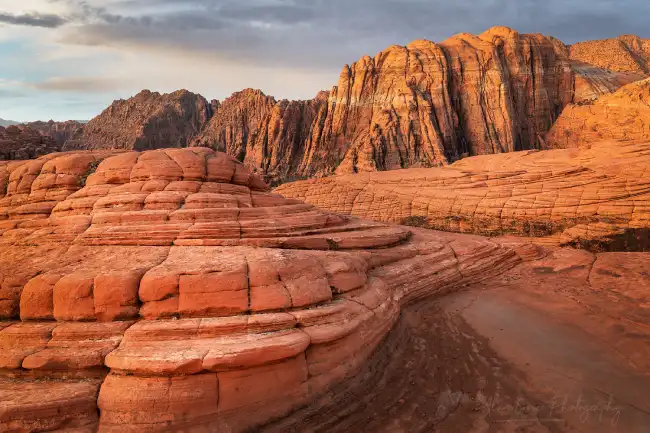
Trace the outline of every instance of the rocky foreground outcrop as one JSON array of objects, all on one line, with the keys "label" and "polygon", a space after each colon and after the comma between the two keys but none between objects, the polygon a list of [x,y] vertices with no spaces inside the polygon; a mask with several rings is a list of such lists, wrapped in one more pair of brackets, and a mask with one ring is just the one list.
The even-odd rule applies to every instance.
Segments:
[{"label": "rocky foreground outcrop", "polygon": [[76,132],[64,145],[64,150],[87,149],[117,149],[142,150],[169,147],[187,147],[199,133],[212,114],[212,105],[201,96],[184,90],[166,94],[144,90],[128,100],[118,100]]},{"label": "rocky foreground outcrop", "polygon": [[468,158],[443,168],[401,170],[390,172],[337,176],[285,184],[274,190],[288,198],[299,199],[328,210],[375,220],[408,223],[443,230],[496,236],[506,234],[529,236],[548,244],[575,245],[604,250],[642,251],[650,249],[650,143],[603,142],[579,149],[524,152]]},{"label": "rocky foreground outcrop", "polygon": [[38,130],[22,125],[12,125],[5,128],[0,125],[0,160],[22,160],[34,158],[54,152],[60,151],[61,148],[54,139],[48,136],[43,136]]},{"label": "rocky foreground outcrop", "polygon": [[650,78],[627,85],[611,95],[604,95],[592,102],[588,103],[574,104],[567,106],[547,136],[545,142],[544,148],[569,148],[584,147],[603,140],[614,140],[638,142],[645,142],[650,141]]},{"label": "rocky foreground outcrop", "polygon": [[59,146],[63,146],[72,135],[78,130],[83,127],[84,124],[80,122],[72,120],[61,122],[56,122],[52,120],[46,121],[48,122],[38,121],[25,123],[24,125],[39,131],[43,135],[52,137]]},{"label": "rocky foreground outcrop", "polygon": [[409,229],[328,213],[307,204],[269,193],[265,184],[232,157],[203,148],[135,152],[93,151],[52,154],[32,161],[0,162],[0,431],[241,431],[280,417],[325,393],[330,387],[355,374],[399,318],[402,303],[476,282],[515,266],[521,259],[514,249],[478,238],[442,237],[431,232],[411,233]]}]

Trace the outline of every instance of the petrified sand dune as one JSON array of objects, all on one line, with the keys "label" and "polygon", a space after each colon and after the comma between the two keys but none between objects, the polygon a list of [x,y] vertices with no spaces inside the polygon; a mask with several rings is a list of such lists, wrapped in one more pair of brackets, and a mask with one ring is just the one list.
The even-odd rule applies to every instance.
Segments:
[{"label": "petrified sand dune", "polygon": [[424,232],[414,235],[407,229],[336,215],[268,192],[265,184],[231,157],[202,148],[142,152],[94,151],[53,154],[32,161],[4,162],[0,164],[0,404],[0,431],[240,431],[277,418],[323,394],[329,388],[354,374],[398,320],[402,303],[474,282],[505,271],[521,261],[514,249],[477,238],[447,238]]},{"label": "petrified sand dune", "polygon": [[578,243],[587,246],[635,250],[648,248],[647,231],[650,227],[650,143],[603,142],[584,149],[525,152],[468,158],[444,168],[403,170],[315,179],[282,185],[274,191],[286,197],[300,199],[324,209],[380,221],[402,222],[413,216],[426,218],[421,223],[437,229],[492,235],[510,234],[533,236],[546,243],[569,245]]}]

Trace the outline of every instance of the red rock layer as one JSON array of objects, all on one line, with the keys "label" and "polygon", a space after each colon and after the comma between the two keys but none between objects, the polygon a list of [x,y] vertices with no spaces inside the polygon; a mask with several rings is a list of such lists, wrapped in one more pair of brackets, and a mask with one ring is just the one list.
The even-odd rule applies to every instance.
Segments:
[{"label": "red rock layer", "polygon": [[293,176],[300,177],[297,173],[298,165],[304,157],[304,139],[309,136],[315,118],[322,107],[326,104],[327,96],[325,92],[321,92],[313,101],[276,101],[273,97],[267,96],[258,90],[247,89],[233,95],[218,106],[214,115],[202,132],[193,142],[193,146],[203,146],[226,152],[273,180],[285,180]]},{"label": "red rock layer", "polygon": [[201,130],[212,115],[211,106],[202,96],[183,90],[168,94],[161,94],[144,90],[137,95],[127,100],[118,100],[76,132],[65,144],[64,150],[85,149],[123,149],[142,150],[169,147],[186,147]]},{"label": "red rock layer", "polygon": [[51,137],[59,146],[63,146],[70,137],[79,129],[83,127],[83,123],[77,121],[71,120],[63,122],[54,122],[52,119],[47,122],[38,121],[26,123],[25,125],[38,131],[43,135]]},{"label": "red rock layer", "polygon": [[600,141],[609,139],[636,142],[646,142],[650,140],[650,89],[650,78],[627,85],[611,95],[604,95],[591,103],[573,104],[566,107],[562,114],[546,137],[545,148],[569,148],[584,147]]},{"label": "red rock layer", "polygon": [[49,155],[36,160],[0,164],[0,259],[0,430],[79,431],[243,431],[286,414],[326,392],[333,385],[354,374],[398,320],[401,304],[419,297],[451,290],[510,268],[520,261],[513,249],[480,239],[450,238],[427,233],[413,235],[408,229],[327,213],[306,204],[269,193],[265,184],[232,157],[203,148],[133,152],[99,151]]},{"label": "red rock layer", "polygon": [[570,58],[602,68],[619,72],[632,72],[640,75],[647,76],[650,74],[650,40],[640,38],[634,35],[624,35],[617,38],[611,39],[588,41],[578,43],[569,47],[569,52]]},{"label": "red rock layer", "polygon": [[60,146],[51,137],[42,135],[37,130],[30,127],[13,125],[6,128],[0,126],[0,160],[21,160],[35,158],[52,152],[56,152],[60,150]]},{"label": "red rock layer", "polygon": [[[492,235],[511,234],[537,237],[540,242],[559,244],[606,244],[624,242],[616,248],[642,251],[650,248],[650,240],[647,235],[650,225],[650,144],[607,142],[594,145],[590,148],[516,153],[468,158],[444,168],[399,170],[392,172],[337,176],[285,184],[274,190],[288,198],[299,199],[328,210],[375,220],[410,223],[445,230]],[[635,231],[639,233],[628,239],[621,236]]]},{"label": "red rock layer", "polygon": [[118,101],[69,140],[65,147],[90,149],[111,148],[143,149],[165,147],[202,146],[224,151],[240,160],[273,183],[329,174],[444,165],[465,156],[500,153],[541,147],[545,135],[567,103],[593,99],[643,77],[636,73],[617,73],[569,59],[570,48],[555,39],[537,35],[524,35],[505,27],[496,27],[478,36],[461,34],[439,44],[428,41],[416,41],[405,47],[393,46],[372,58],[366,57],[344,68],[337,85],[328,95],[323,91],[312,101],[277,101],[258,90],[249,89],[236,93],[221,104],[217,100],[209,104],[202,98],[184,91],[162,96],[145,92],[127,101]]}]

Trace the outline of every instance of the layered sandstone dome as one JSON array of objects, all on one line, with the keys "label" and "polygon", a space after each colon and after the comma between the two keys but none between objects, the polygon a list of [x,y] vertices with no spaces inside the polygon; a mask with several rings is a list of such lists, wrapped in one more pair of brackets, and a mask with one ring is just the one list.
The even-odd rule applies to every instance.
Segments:
[{"label": "layered sandstone dome", "polygon": [[511,234],[536,237],[540,241],[553,244],[592,246],[596,248],[631,250],[645,250],[650,247],[650,143],[603,142],[584,149],[523,152],[467,158],[444,168],[399,170],[390,172],[337,176],[285,184],[274,190],[286,197],[300,199],[324,209],[379,221],[408,222],[410,217],[421,217],[420,225],[444,230],[491,235]]},{"label": "layered sandstone dome", "polygon": [[324,393],[330,386],[355,373],[396,322],[403,302],[489,277],[519,262],[514,250],[479,239],[459,241],[430,233],[412,234],[407,229],[336,215],[268,192],[265,184],[231,157],[202,148],[132,152],[101,151],[52,154],[33,161],[0,162],[0,431],[242,431],[283,415]]}]

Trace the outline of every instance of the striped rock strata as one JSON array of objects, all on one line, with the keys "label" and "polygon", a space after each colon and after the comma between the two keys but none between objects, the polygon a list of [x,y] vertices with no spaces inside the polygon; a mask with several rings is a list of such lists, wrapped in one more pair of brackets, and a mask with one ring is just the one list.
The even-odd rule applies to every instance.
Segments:
[{"label": "striped rock strata", "polygon": [[297,182],[283,185],[275,190],[286,197],[300,199],[324,209],[379,221],[408,222],[410,217],[421,217],[411,221],[429,227],[444,230],[490,235],[513,234],[537,237],[539,241],[565,245],[576,244],[608,249],[643,250],[650,248],[648,233],[650,226],[650,143],[602,142],[589,148],[516,153],[468,158],[444,168],[402,170],[391,172],[339,176]]},{"label": "striped rock strata", "polygon": [[229,156],[202,148],[142,152],[93,151],[52,154],[32,161],[0,162],[0,431],[128,432],[177,431],[191,432],[242,431],[283,416],[326,392],[331,386],[354,374],[398,320],[401,304],[423,296],[448,291],[508,270],[521,260],[514,249],[479,238],[411,232],[406,228],[341,216],[268,192],[267,185]]}]

